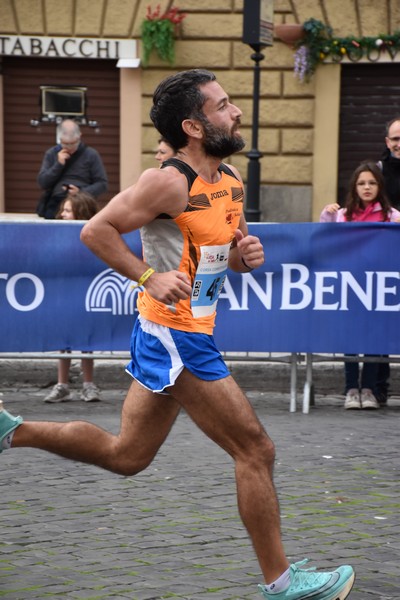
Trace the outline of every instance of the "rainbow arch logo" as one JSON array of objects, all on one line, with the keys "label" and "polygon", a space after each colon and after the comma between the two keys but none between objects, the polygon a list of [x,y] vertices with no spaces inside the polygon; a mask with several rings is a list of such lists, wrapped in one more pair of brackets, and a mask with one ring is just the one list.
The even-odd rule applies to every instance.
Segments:
[{"label": "rainbow arch logo", "polygon": [[132,284],[137,283],[132,281],[111,269],[106,269],[94,278],[87,291],[85,299],[85,308],[87,312],[109,312],[115,315],[133,315],[136,309],[136,301],[137,293],[141,291],[141,288],[132,289]]}]

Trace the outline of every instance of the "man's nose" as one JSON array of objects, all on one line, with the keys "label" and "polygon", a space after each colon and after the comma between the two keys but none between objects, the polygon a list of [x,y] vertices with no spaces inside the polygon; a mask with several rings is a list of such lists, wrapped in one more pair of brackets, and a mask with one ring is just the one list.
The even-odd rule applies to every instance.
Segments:
[{"label": "man's nose", "polygon": [[232,115],[235,120],[240,119],[243,113],[242,112],[236,105],[232,104],[232,109],[233,107],[232,114]]}]

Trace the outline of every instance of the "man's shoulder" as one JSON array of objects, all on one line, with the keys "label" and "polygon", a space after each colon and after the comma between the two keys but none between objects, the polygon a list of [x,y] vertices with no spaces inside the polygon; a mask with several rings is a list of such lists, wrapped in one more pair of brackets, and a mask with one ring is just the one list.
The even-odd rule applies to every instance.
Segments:
[{"label": "man's shoulder", "polygon": [[93,157],[96,156],[100,156],[98,151],[94,148],[85,144],[83,144],[77,149],[79,150],[81,155],[85,154],[85,156]]},{"label": "man's shoulder", "polygon": [[157,186],[166,187],[180,187],[186,178],[182,172],[171,166],[172,167],[158,168],[154,167],[146,169],[140,176],[139,182],[152,185],[153,187]]},{"label": "man's shoulder", "polygon": [[48,155],[51,155],[59,153],[60,147],[59,145],[55,145],[47,149],[45,153]]},{"label": "man's shoulder", "polygon": [[242,180],[239,172],[237,168],[230,164],[225,163],[221,163],[219,169],[219,170],[241,182]]},{"label": "man's shoulder", "polygon": [[101,156],[98,150],[97,150],[93,147],[85,145],[84,145],[81,150],[80,156],[81,156],[85,159],[92,162],[92,163],[101,164],[103,163]]},{"label": "man's shoulder", "polygon": [[164,213],[175,216],[181,212],[187,204],[188,196],[188,186],[185,176],[177,170],[173,168],[149,168],[142,173],[137,182],[132,188],[133,196],[137,195],[141,202],[150,203],[154,206],[157,206],[158,213]]}]

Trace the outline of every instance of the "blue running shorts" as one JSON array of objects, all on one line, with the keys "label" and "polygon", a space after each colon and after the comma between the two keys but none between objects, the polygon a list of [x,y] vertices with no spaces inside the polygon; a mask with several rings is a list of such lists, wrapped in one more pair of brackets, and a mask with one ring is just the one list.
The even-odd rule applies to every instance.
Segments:
[{"label": "blue running shorts", "polygon": [[185,367],[199,379],[210,381],[221,379],[230,375],[229,371],[220,353],[216,347],[213,336],[200,333],[185,332],[160,325],[147,320],[140,316],[136,320],[133,330],[131,340],[131,362],[126,366],[126,371],[142,385],[153,392],[162,393],[168,387],[173,386],[177,378]]}]

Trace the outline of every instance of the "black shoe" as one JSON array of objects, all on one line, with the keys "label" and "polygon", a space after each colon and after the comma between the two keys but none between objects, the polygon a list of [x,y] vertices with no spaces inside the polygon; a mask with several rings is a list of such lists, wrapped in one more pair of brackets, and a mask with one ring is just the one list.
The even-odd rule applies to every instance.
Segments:
[{"label": "black shoe", "polygon": [[374,394],[380,406],[386,406],[388,400],[387,393],[383,391],[378,391]]}]

